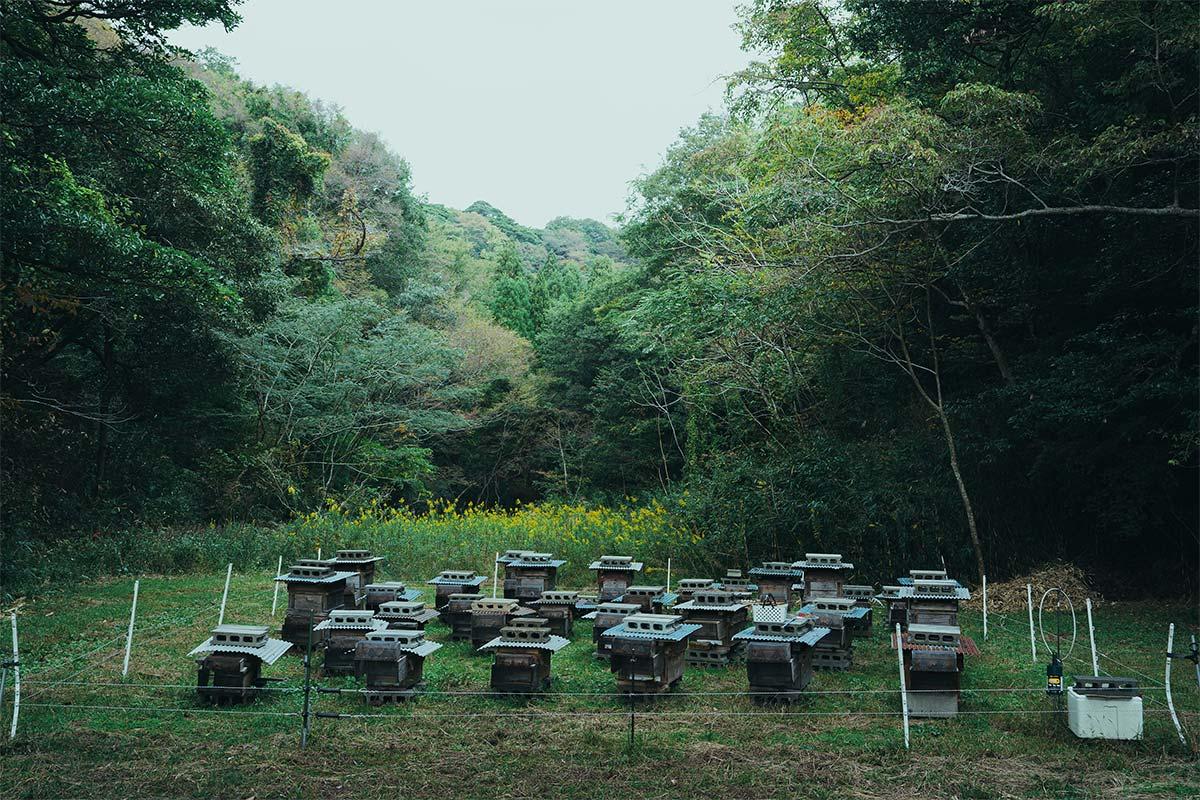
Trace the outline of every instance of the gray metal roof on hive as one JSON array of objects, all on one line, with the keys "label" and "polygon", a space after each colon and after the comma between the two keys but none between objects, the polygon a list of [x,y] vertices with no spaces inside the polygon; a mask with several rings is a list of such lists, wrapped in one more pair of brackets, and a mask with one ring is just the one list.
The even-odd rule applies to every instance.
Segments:
[{"label": "gray metal roof on hive", "polygon": [[539,599],[527,602],[527,605],[534,606],[550,605],[557,606],[569,606],[574,607],[579,599],[579,592],[571,590],[548,590],[543,591]]},{"label": "gray metal roof on hive", "polygon": [[609,637],[666,641],[681,641],[701,629],[702,625],[682,622],[682,616],[669,614],[652,614],[638,613],[628,615],[620,624],[604,631],[602,636]]},{"label": "gray metal roof on hive", "polygon": [[386,643],[396,643],[399,649],[423,657],[428,656],[442,647],[441,643],[427,640],[423,631],[415,630],[396,630],[386,629],[369,632],[365,637],[366,641]]},{"label": "gray metal roof on hive", "polygon": [[188,657],[216,653],[222,653],[255,656],[268,665],[272,664],[291,648],[292,644],[286,641],[268,638],[268,626],[229,624],[222,624],[213,629],[209,639],[188,653]]},{"label": "gray metal roof on hive", "polygon": [[369,549],[353,548],[355,549],[339,549],[332,560],[338,564],[362,564],[377,563],[386,560],[383,556],[374,556]]},{"label": "gray metal roof on hive", "polygon": [[869,608],[856,605],[856,601],[851,598],[817,598],[801,607],[800,613],[810,615],[820,613],[838,613],[849,619],[862,619],[870,612]]},{"label": "gray metal roof on hive", "polygon": [[627,615],[635,613],[641,608],[640,604],[635,604],[612,601],[599,604],[595,610],[583,615],[580,619],[594,620],[600,614],[606,613]]},{"label": "gray metal roof on hive", "polygon": [[467,570],[445,570],[426,582],[429,585],[448,585],[470,587],[479,587],[487,580],[486,576],[478,575],[473,571]]},{"label": "gray metal roof on hive", "polygon": [[330,613],[328,618],[314,626],[312,630],[359,630],[366,631],[387,629],[388,625],[386,621],[376,618],[375,612],[359,609],[333,609]]},{"label": "gray metal roof on hive", "polygon": [[520,555],[502,563],[509,567],[523,568],[554,567],[560,567],[568,562],[565,560],[552,558],[554,554],[531,551],[522,551]]},{"label": "gray metal roof on hive", "polygon": [[769,619],[756,619],[753,626],[734,634],[733,639],[739,641],[785,642],[813,646],[831,632],[829,628],[815,626],[810,618],[799,616],[793,616],[783,620]]},{"label": "gray metal roof on hive", "polygon": [[724,590],[708,588],[694,592],[691,600],[675,605],[673,609],[680,610],[738,611],[746,607],[746,603],[735,600],[732,594]]},{"label": "gray metal roof on hive", "polygon": [[426,607],[423,601],[418,600],[401,600],[391,601],[380,604],[377,614],[377,619],[388,620],[398,619],[405,620],[412,620],[418,622],[427,622],[438,617],[440,612]]},{"label": "gray metal roof on hive", "polygon": [[897,596],[904,599],[951,600],[967,600],[971,597],[969,590],[953,579],[936,579],[928,580],[914,579],[912,585],[902,585]]},{"label": "gray metal roof on hive", "polygon": [[289,583],[330,583],[345,580],[358,574],[353,571],[338,571],[333,569],[332,562],[314,559],[301,559],[295,564],[291,566],[288,573],[276,577],[274,581]]},{"label": "gray metal roof on hive", "polygon": [[803,569],[790,562],[775,562],[763,562],[760,566],[749,569],[747,574],[751,577],[772,577],[803,578]]},{"label": "gray metal roof on hive", "polygon": [[529,648],[556,652],[569,644],[569,640],[563,637],[551,634],[546,620],[536,617],[514,619],[510,624],[502,628],[499,636],[481,645],[478,650],[513,648],[525,649]]},{"label": "gray metal roof on hive", "polygon": [[589,566],[589,570],[603,570],[626,571],[640,572],[644,566],[644,562],[634,561],[632,557],[628,556],[618,556],[604,555],[599,560],[592,562]]},{"label": "gray metal roof on hive", "polygon": [[821,553],[806,553],[803,560],[793,562],[793,566],[803,569],[818,570],[854,570],[854,564],[843,561],[841,554]]}]

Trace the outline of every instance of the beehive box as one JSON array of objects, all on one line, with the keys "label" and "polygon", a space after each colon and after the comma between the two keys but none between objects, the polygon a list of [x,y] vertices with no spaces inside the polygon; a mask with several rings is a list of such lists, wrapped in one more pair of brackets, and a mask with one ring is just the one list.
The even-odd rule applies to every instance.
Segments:
[{"label": "beehive box", "polygon": [[364,607],[368,610],[377,611],[382,603],[397,601],[412,601],[420,598],[419,590],[409,588],[402,582],[394,581],[369,583],[364,588]]},{"label": "beehive box", "polygon": [[482,645],[499,636],[502,628],[511,624],[514,619],[525,616],[534,616],[535,612],[531,609],[520,605],[514,598],[482,598],[471,602],[471,631],[470,638],[473,648],[478,651]]},{"label": "beehive box", "polygon": [[365,601],[365,586],[373,582],[377,564],[385,558],[373,556],[370,550],[362,549],[340,549],[329,563],[335,570],[353,573],[347,580],[343,605],[347,607],[357,607]]},{"label": "beehive box", "polygon": [[970,599],[970,592],[953,579],[914,579],[911,586],[902,586],[900,595],[906,602],[906,626],[916,625],[940,625],[957,626],[959,605],[962,600]]},{"label": "beehive box", "polygon": [[668,691],[680,681],[683,675],[688,638],[700,629],[698,625],[684,622],[679,615],[637,614],[628,615],[622,623],[606,630],[602,636],[610,645],[610,668],[616,677],[618,691],[631,694],[656,694]]},{"label": "beehive box", "polygon": [[842,588],[854,568],[854,564],[844,561],[841,554],[827,553],[806,553],[804,560],[795,562],[794,566],[804,571],[804,592],[803,597],[806,602],[819,598],[839,597],[843,595]]},{"label": "beehive box", "polygon": [[356,644],[354,661],[355,673],[365,684],[363,695],[367,703],[374,705],[407,699],[415,695],[422,682],[424,660],[442,647],[441,643],[426,641],[423,632],[416,630],[390,630],[371,631]]},{"label": "beehive box", "polygon": [[286,584],[288,600],[280,637],[302,649],[307,647],[310,626],[314,626],[326,620],[331,610],[344,607],[347,581],[356,573],[334,570],[329,562],[313,559],[302,559],[292,566],[287,574],[279,576],[274,580]]},{"label": "beehive box", "polygon": [[465,594],[477,592],[487,579],[471,570],[444,570],[437,576],[427,581],[427,584],[435,586],[435,609],[440,612],[445,611],[453,594]]},{"label": "beehive box", "polygon": [[676,588],[680,602],[690,601],[697,590],[712,588],[716,588],[714,580],[705,578],[686,578],[678,581]]},{"label": "beehive box", "polygon": [[795,587],[802,586],[804,571],[788,562],[767,561],[758,567],[749,570],[749,577],[758,587],[758,598],[762,601],[770,601],[788,606],[793,603],[793,591]]},{"label": "beehive box", "polygon": [[873,626],[873,613],[874,587],[867,585],[859,585],[843,584],[843,597],[854,600],[861,613],[847,619],[850,634],[854,637],[865,638],[872,636]]},{"label": "beehive box", "polygon": [[628,615],[641,612],[638,604],[611,602],[600,603],[595,611],[584,615],[582,619],[589,619],[593,621],[593,627],[592,638],[595,648],[593,655],[597,658],[608,659],[611,655],[611,645],[602,635],[608,629],[622,623]]},{"label": "beehive box", "polygon": [[[977,655],[978,651],[973,642],[962,634],[958,626],[913,624],[902,633],[898,644],[903,648],[903,656],[906,696],[910,715],[916,717],[953,717],[958,712],[960,684],[965,654]],[[893,646],[898,646],[894,633],[892,637]]]},{"label": "beehive box", "polygon": [[830,630],[814,647],[813,662],[815,669],[840,671],[849,670],[853,665],[853,642],[847,622],[847,618],[862,614],[853,599],[837,597],[821,597],[813,600],[802,607],[801,612],[812,617],[817,625]]},{"label": "beehive box", "polygon": [[570,639],[573,633],[573,627],[575,608],[578,601],[579,593],[575,591],[559,590],[548,590],[538,599],[528,604],[541,618],[545,620],[552,634]]},{"label": "beehive box", "polygon": [[687,663],[705,666],[725,666],[741,652],[742,642],[735,640],[734,635],[745,627],[748,619],[748,607],[746,603],[735,599],[729,592],[715,589],[705,589],[694,593],[691,601],[677,605],[674,610],[682,614],[685,621],[699,626],[698,631],[689,638],[686,654]]},{"label": "beehive box", "polygon": [[224,624],[217,626],[206,641],[187,654],[197,659],[197,692],[201,698],[219,704],[232,704],[252,700],[266,682],[261,673],[263,665],[271,665],[293,646],[290,642],[268,638],[268,626]]},{"label": "beehive box", "polygon": [[477,600],[484,599],[484,595],[477,593],[452,593],[449,598],[446,607],[441,613],[440,620],[450,628],[452,641],[470,641],[472,624],[472,604]]},{"label": "beehive box", "polygon": [[635,561],[631,556],[621,556],[605,555],[590,564],[589,568],[596,572],[598,598],[600,602],[606,602],[613,601],[622,596],[644,567],[643,562]]},{"label": "beehive box", "polygon": [[386,622],[376,619],[374,613],[363,609],[336,609],[330,613],[329,618],[314,627],[314,631],[321,632],[324,651],[323,674],[327,676],[353,675],[355,654],[357,643],[372,631],[386,630],[388,626]]},{"label": "beehive box", "polygon": [[663,596],[666,588],[661,585],[639,585],[628,586],[620,602],[637,605],[642,613],[661,613],[663,609]]},{"label": "beehive box", "polygon": [[494,658],[491,673],[491,686],[494,691],[504,693],[536,693],[548,690],[551,682],[552,654],[569,644],[567,639],[551,633],[545,619],[537,617],[515,618],[511,624],[502,628],[499,635],[481,646],[480,651],[494,653]]},{"label": "beehive box", "polygon": [[753,626],[736,634],[734,638],[744,644],[748,683],[754,700],[759,702],[796,700],[811,681],[813,670],[813,647],[829,633],[828,629],[814,625],[811,617],[791,616],[784,605],[772,607],[755,607]]},{"label": "beehive box", "polygon": [[530,602],[539,598],[543,592],[555,588],[558,569],[564,565],[567,561],[553,558],[552,554],[527,551],[522,551],[520,555],[503,562],[505,574],[503,592],[504,597],[522,602]]}]

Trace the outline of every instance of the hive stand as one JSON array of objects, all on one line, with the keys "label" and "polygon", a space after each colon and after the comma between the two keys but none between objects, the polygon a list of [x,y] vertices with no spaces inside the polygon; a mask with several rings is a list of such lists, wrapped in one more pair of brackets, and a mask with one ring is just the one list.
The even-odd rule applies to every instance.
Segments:
[{"label": "hive stand", "polygon": [[522,551],[518,556],[502,562],[505,573],[503,591],[503,597],[528,603],[541,597],[542,592],[555,588],[558,569],[565,564],[566,560],[554,559],[552,554],[529,551]]},{"label": "hive stand", "polygon": [[601,636],[606,630],[622,623],[627,616],[636,613],[640,613],[640,606],[630,603],[606,602],[600,604],[595,611],[583,615],[582,619],[593,620],[592,640],[595,646],[593,655],[597,658],[607,660],[611,655],[611,643]]},{"label": "hive stand", "polygon": [[793,604],[795,591],[802,591],[804,574],[803,570],[787,562],[766,561],[761,566],[750,569],[748,574],[758,587],[758,600],[763,601],[770,601],[789,607]]},{"label": "hive stand", "polygon": [[376,618],[387,623],[389,629],[404,629],[424,631],[426,625],[439,617],[439,612],[426,607],[422,600],[399,600],[383,603],[376,614]]},{"label": "hive stand", "polygon": [[330,613],[330,617],[314,627],[314,631],[321,632],[324,649],[323,674],[327,676],[353,675],[355,669],[354,662],[357,643],[372,631],[386,630],[388,626],[387,622],[375,618],[374,612],[361,609],[336,609]]},{"label": "hive stand", "polygon": [[555,590],[549,590],[542,593],[540,598],[528,604],[546,623],[553,634],[570,639],[573,633],[573,623],[575,610],[579,595],[578,591]]},{"label": "hive stand", "polygon": [[[921,624],[910,624],[907,631],[902,631],[900,644],[903,654],[905,689],[909,715],[915,717],[937,718],[955,716],[958,710],[961,677],[965,654],[978,655],[978,650],[970,639],[962,636],[958,626]],[[892,636],[893,647],[897,646],[894,632]]]},{"label": "hive stand", "polygon": [[679,682],[684,673],[686,649],[689,637],[700,629],[699,625],[684,622],[681,616],[637,613],[627,616],[622,623],[606,630],[601,636],[610,643],[610,668],[616,677],[617,687],[620,692],[632,695],[653,695],[668,691]]},{"label": "hive stand", "polygon": [[726,666],[741,653],[743,643],[733,637],[746,626],[748,619],[748,603],[734,598],[729,592],[716,589],[705,589],[694,593],[692,600],[677,605],[674,610],[682,614],[685,621],[699,626],[698,631],[687,640],[686,663],[703,666]]},{"label": "hive stand", "polygon": [[477,600],[481,600],[485,598],[484,594],[474,593],[452,593],[449,598],[440,618],[451,630],[451,641],[471,641],[472,613],[472,604]]},{"label": "hive stand", "polygon": [[643,562],[635,561],[629,556],[604,555],[598,560],[591,563],[588,568],[596,572],[599,603],[615,601],[622,596],[644,567]]},{"label": "hive stand", "polygon": [[803,598],[805,602],[820,598],[843,596],[843,585],[854,569],[853,563],[844,562],[841,554],[819,553],[806,553],[805,560],[794,562],[793,566],[804,571],[804,591]]},{"label": "hive stand", "polygon": [[466,594],[477,592],[488,579],[470,570],[444,570],[437,576],[427,581],[426,584],[436,586],[434,608],[440,612],[445,611],[453,594]]},{"label": "hive stand", "polygon": [[566,638],[552,634],[545,619],[537,617],[515,618],[511,624],[502,628],[499,636],[485,643],[478,649],[482,652],[492,651],[495,655],[491,671],[491,687],[495,692],[521,694],[543,692],[549,689],[551,681],[551,660],[554,653],[570,643]]},{"label": "hive stand", "polygon": [[223,624],[217,626],[207,640],[189,653],[189,657],[198,656],[197,691],[201,698],[217,704],[233,704],[251,700],[268,681],[261,676],[262,665],[271,665],[292,647],[290,642],[268,638],[268,626]]},{"label": "hive stand", "polygon": [[370,583],[364,587],[365,600],[363,605],[367,610],[378,611],[381,604],[394,601],[411,601],[419,599],[421,595],[419,590],[407,588],[405,583],[397,581],[390,581],[386,582]]},{"label": "hive stand", "polygon": [[734,638],[745,646],[748,682],[755,701],[760,703],[776,701],[790,702],[798,699],[811,680],[813,671],[813,647],[830,632],[827,628],[815,626],[811,617],[790,615],[785,605],[771,606],[754,606],[753,611],[753,626],[736,634]]},{"label": "hive stand", "polygon": [[837,597],[816,598],[802,607],[801,613],[812,617],[815,624],[830,630],[814,647],[813,662],[814,669],[837,671],[849,670],[853,664],[853,644],[848,625],[848,617],[861,616],[862,612],[853,599]]},{"label": "hive stand", "polygon": [[855,601],[857,608],[861,610],[861,615],[846,619],[851,636],[857,638],[869,638],[873,631],[873,612],[872,603],[875,592],[873,587],[868,585],[856,585],[844,584],[843,589],[843,596]]},{"label": "hive stand", "polygon": [[370,632],[355,645],[354,672],[365,684],[364,698],[368,704],[375,706],[409,699],[417,693],[422,684],[423,666],[425,659],[443,646],[439,643],[427,641],[422,630],[381,630]]},{"label": "hive stand", "polygon": [[285,584],[288,594],[288,601],[280,637],[302,649],[307,647],[310,622],[315,625],[325,621],[332,610],[342,608],[345,601],[346,583],[355,573],[334,570],[329,562],[313,559],[304,559],[290,567],[290,572],[274,579]]},{"label": "hive stand", "polygon": [[377,563],[386,560],[382,557],[373,556],[370,550],[362,549],[339,549],[329,564],[336,570],[354,573],[347,581],[343,606],[348,608],[361,606],[365,599],[365,586],[373,582]]},{"label": "hive stand", "polygon": [[484,644],[499,636],[502,628],[512,624],[513,620],[522,617],[535,616],[535,612],[529,608],[521,606],[514,598],[482,598],[471,602],[471,625],[470,640],[476,652]]}]

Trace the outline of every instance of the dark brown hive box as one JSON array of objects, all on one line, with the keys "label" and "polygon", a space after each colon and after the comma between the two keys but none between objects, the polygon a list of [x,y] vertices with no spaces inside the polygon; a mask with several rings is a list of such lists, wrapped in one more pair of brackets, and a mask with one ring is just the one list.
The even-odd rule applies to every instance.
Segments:
[{"label": "dark brown hive box", "polygon": [[484,595],[477,593],[452,593],[448,599],[445,610],[441,612],[441,620],[451,629],[451,641],[470,641],[472,624],[472,605],[475,601],[484,599]]},{"label": "dark brown hive box", "polygon": [[536,617],[515,618],[511,624],[501,628],[500,635],[479,647],[481,652],[494,652],[494,659],[491,671],[491,688],[497,692],[512,693],[533,693],[546,691],[551,684],[551,655],[570,643],[567,639],[552,634],[544,619]]},{"label": "dark brown hive box", "polygon": [[224,624],[216,627],[208,639],[189,653],[190,658],[198,656],[197,691],[201,698],[218,704],[243,702],[252,699],[267,682],[261,675],[262,666],[272,664],[292,646],[289,642],[268,638],[269,629],[265,626]]},{"label": "dark brown hive box", "polygon": [[554,589],[556,584],[557,570],[567,562],[553,558],[552,554],[529,551],[523,551],[520,555],[503,562],[505,574],[503,592],[504,597],[524,602],[528,602],[538,599],[544,591]]},{"label": "dark brown hive box", "polygon": [[354,659],[355,674],[365,682],[364,699],[372,705],[379,705],[385,702],[402,700],[412,696],[421,684],[425,658],[441,648],[441,644],[426,640],[421,630],[389,630],[371,631],[356,643]]},{"label": "dark brown hive box", "polygon": [[806,553],[804,560],[795,562],[794,566],[804,571],[804,590],[803,599],[807,602],[817,598],[842,597],[842,587],[853,570],[853,564],[843,561],[842,554],[822,553]]},{"label": "dark brown hive box", "polygon": [[754,607],[754,626],[736,634],[735,639],[744,645],[749,687],[757,702],[777,700],[788,701],[796,699],[811,680],[813,671],[813,647],[830,632],[827,628],[815,626],[811,617],[790,615],[785,605]]},{"label": "dark brown hive box", "polygon": [[381,604],[394,601],[410,601],[418,599],[421,595],[419,590],[409,589],[403,582],[395,581],[368,583],[364,588],[364,607],[368,610],[377,611]]},{"label": "dark brown hive box", "polygon": [[744,601],[735,599],[729,592],[715,589],[706,589],[694,593],[690,601],[676,605],[673,610],[682,614],[685,621],[699,626],[699,630],[689,638],[686,655],[687,663],[705,666],[725,666],[741,651],[741,645],[733,636],[746,626],[748,619],[748,604]]},{"label": "dark brown hive box", "polygon": [[537,600],[528,603],[545,622],[550,627],[551,633],[563,637],[570,638],[573,632],[573,625],[575,609],[579,596],[578,591],[554,590],[548,590]]},{"label": "dark brown hive box", "polygon": [[794,602],[793,593],[801,590],[804,574],[803,570],[788,562],[763,562],[761,566],[749,570],[749,577],[758,585],[758,599],[765,601],[769,599],[773,602],[789,607]]},{"label": "dark brown hive box", "polygon": [[310,624],[315,625],[327,619],[330,612],[344,606],[347,580],[355,573],[335,571],[329,562],[313,559],[303,559],[291,567],[287,574],[279,576],[274,580],[285,584],[288,594],[288,602],[280,637],[302,649],[307,647]]},{"label": "dark brown hive box", "polygon": [[640,605],[628,603],[606,602],[600,604],[595,611],[584,615],[582,619],[589,619],[593,621],[593,628],[592,639],[595,646],[594,656],[603,659],[609,658],[611,654],[611,644],[601,636],[608,629],[622,623],[628,615],[640,612]]},{"label": "dark brown hive box", "polygon": [[599,602],[606,602],[613,601],[622,596],[629,586],[633,585],[637,575],[641,572],[644,566],[643,562],[634,561],[631,556],[619,556],[605,555],[590,564],[589,568],[596,572]]},{"label": "dark brown hive box", "polygon": [[336,609],[330,613],[330,617],[317,625],[313,630],[321,633],[324,649],[323,674],[327,676],[354,674],[354,661],[357,643],[372,631],[387,630],[387,622],[376,619],[373,612],[360,609]]},{"label": "dark brown hive box", "polygon": [[377,564],[385,558],[373,556],[370,550],[362,549],[339,549],[334,558],[329,561],[335,570],[354,573],[347,581],[346,593],[343,605],[347,607],[356,607],[361,605],[365,599],[365,586],[373,582]]},{"label": "dark brown hive box", "polygon": [[815,669],[843,671],[851,668],[853,664],[853,643],[846,617],[860,613],[854,600],[848,598],[832,597],[818,597],[801,607],[801,613],[812,617],[815,624],[830,631],[814,646],[813,663]]},{"label": "dark brown hive box", "polygon": [[520,617],[535,616],[535,612],[531,609],[520,605],[514,598],[482,598],[471,602],[471,633],[470,638],[473,648],[478,651],[480,647],[500,635],[501,629],[511,624],[513,620]]},{"label": "dark brown hive box", "polygon": [[471,570],[444,570],[436,577],[427,581],[427,584],[436,586],[434,608],[440,612],[445,610],[449,602],[451,595],[477,592],[487,579]]},{"label": "dark brown hive box", "polygon": [[610,645],[610,668],[616,677],[618,692],[634,694],[656,694],[668,691],[682,679],[685,666],[685,654],[689,637],[699,630],[699,625],[684,622],[679,615],[639,614],[628,615],[622,623],[605,631],[603,637]]}]

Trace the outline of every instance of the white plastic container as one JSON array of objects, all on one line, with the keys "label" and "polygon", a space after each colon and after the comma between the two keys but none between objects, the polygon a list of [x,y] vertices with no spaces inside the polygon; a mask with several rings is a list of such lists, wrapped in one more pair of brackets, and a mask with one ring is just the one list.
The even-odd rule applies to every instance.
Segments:
[{"label": "white plastic container", "polygon": [[1067,689],[1067,709],[1069,726],[1077,737],[1095,739],[1128,740],[1138,740],[1143,738],[1143,702],[1140,696],[1107,696],[1087,695],[1076,692],[1074,686]]}]

